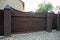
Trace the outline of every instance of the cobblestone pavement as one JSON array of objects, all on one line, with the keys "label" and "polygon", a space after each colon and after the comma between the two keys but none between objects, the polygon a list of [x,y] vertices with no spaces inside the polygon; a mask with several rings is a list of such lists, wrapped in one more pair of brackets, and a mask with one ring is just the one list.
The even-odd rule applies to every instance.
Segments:
[{"label": "cobblestone pavement", "polygon": [[29,33],[19,34],[12,34],[12,36],[10,37],[6,37],[3,39],[0,40],[60,40],[60,31],[57,31],[53,30],[52,32],[48,32],[44,31],[36,32]]}]

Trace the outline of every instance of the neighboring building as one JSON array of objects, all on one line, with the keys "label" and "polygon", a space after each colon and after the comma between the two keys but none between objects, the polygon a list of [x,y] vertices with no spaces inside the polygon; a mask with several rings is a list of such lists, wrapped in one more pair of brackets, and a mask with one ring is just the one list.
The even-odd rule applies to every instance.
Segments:
[{"label": "neighboring building", "polygon": [[24,10],[24,2],[20,0],[0,0],[0,10],[3,10],[4,9],[6,5],[8,5],[17,10],[22,11]]}]

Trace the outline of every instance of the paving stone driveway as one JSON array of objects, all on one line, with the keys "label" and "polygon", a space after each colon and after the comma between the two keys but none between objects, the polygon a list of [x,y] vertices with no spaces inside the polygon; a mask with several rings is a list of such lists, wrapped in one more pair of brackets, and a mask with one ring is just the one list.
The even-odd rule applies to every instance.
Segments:
[{"label": "paving stone driveway", "polygon": [[53,30],[52,32],[48,32],[44,31],[36,32],[29,33],[21,34],[12,34],[12,36],[11,37],[7,37],[1,40],[60,40],[60,31],[57,31]]}]

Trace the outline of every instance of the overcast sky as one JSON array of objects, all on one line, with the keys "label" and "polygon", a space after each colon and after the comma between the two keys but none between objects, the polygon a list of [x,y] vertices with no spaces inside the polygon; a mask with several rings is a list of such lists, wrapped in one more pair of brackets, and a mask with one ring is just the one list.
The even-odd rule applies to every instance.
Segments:
[{"label": "overcast sky", "polygon": [[60,6],[60,0],[22,0],[25,4],[25,11],[35,11],[37,9],[38,5],[45,2],[48,3],[49,2],[50,4],[51,2],[54,7],[59,6]]}]

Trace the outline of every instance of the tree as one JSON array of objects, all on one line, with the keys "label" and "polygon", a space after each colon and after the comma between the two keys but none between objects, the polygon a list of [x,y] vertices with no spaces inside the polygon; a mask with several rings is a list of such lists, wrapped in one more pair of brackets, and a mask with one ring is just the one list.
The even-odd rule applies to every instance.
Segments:
[{"label": "tree", "polygon": [[49,3],[47,4],[41,4],[37,10],[36,11],[37,13],[46,12],[49,10],[50,10],[54,7]]}]

